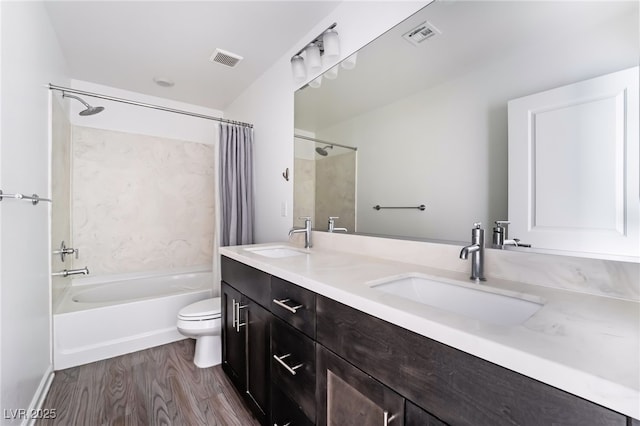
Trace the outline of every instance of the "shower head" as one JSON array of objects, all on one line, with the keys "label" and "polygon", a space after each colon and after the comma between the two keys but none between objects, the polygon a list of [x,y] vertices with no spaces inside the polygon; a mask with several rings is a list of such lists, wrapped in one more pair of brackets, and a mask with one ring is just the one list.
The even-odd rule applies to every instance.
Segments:
[{"label": "shower head", "polygon": [[75,99],[82,103],[86,108],[86,109],[80,112],[79,115],[84,116],[88,116],[93,115],[99,113],[105,109],[101,106],[95,107],[92,106],[80,98],[76,96],[67,94],[63,91],[63,98],[66,97]]},{"label": "shower head", "polygon": [[315,150],[319,155],[323,156],[327,156],[328,154],[327,150],[325,149],[333,149],[333,147],[332,145],[328,145],[322,148],[318,146]]}]

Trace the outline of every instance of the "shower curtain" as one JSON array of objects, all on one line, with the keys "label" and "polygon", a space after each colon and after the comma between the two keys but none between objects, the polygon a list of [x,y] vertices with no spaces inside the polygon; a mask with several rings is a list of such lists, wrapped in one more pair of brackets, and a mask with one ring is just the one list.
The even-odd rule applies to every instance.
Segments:
[{"label": "shower curtain", "polygon": [[220,160],[220,222],[221,226],[220,241],[221,246],[253,244],[254,210],[253,169],[253,129],[247,126],[220,124],[219,128]]}]

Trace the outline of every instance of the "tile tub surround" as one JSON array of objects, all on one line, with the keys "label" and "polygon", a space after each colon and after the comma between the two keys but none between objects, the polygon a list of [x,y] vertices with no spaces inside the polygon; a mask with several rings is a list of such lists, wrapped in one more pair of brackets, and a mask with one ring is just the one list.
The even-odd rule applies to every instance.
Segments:
[{"label": "tile tub surround", "polygon": [[[51,251],[58,250],[63,240],[69,248],[71,244],[71,224],[70,220],[71,188],[71,125],[59,99],[55,97],[52,100],[51,140],[51,198],[56,201],[51,204]],[[54,312],[64,293],[71,283],[71,277],[52,276],[52,304]],[[73,256],[66,256],[64,263],[59,255],[54,255],[52,259],[51,266],[53,272],[61,271],[65,269],[72,269]]]},{"label": "tile tub surround", "polygon": [[[310,290],[407,329],[566,391],[634,418],[640,418],[640,367],[637,361],[640,357],[640,305],[637,301],[606,297],[496,278],[490,275],[485,286],[538,297],[545,301],[544,307],[521,325],[501,326],[488,324],[377,291],[369,287],[369,282],[410,272],[468,281],[468,262],[459,261],[464,266],[455,270],[445,270],[450,252],[455,248],[454,259],[458,261],[459,246],[431,248],[435,255],[429,266],[415,260],[411,254],[401,262],[371,255],[363,243],[361,255],[325,248],[326,241],[320,236],[308,255],[274,259],[244,250],[243,246],[221,248],[221,254],[299,285]],[[398,241],[382,239],[394,256],[399,256]]]},{"label": "tile tub surround", "polygon": [[72,222],[74,247],[80,248],[80,258],[74,262],[74,268],[87,266],[94,275],[153,270],[204,264],[211,261],[213,254],[215,203],[214,146],[185,141],[90,128],[73,126],[73,211]]}]

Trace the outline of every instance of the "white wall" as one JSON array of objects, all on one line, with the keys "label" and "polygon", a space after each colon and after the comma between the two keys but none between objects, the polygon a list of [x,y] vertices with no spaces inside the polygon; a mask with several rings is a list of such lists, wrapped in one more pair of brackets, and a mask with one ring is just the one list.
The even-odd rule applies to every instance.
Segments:
[{"label": "white wall", "polygon": [[[78,95],[93,106],[102,106],[106,109],[98,114],[90,116],[79,116],[78,113],[85,108],[79,101],[68,99],[70,110],[70,121],[74,125],[138,134],[210,144],[217,143],[218,122],[190,116],[163,111],[81,95]],[[71,87],[75,89],[124,99],[216,117],[223,117],[222,111],[120,89],[80,80],[71,80]],[[61,96],[60,92],[56,92],[56,96]]]},{"label": "white wall", "polygon": [[289,58],[331,24],[336,21],[341,43],[341,58],[345,58],[428,3],[430,1],[400,2],[385,2],[343,2],[329,15],[319,20],[318,25],[299,41],[225,110],[227,118],[251,122],[255,125],[255,191],[256,215],[255,228],[256,242],[282,241],[286,239],[288,230],[292,226],[293,218],[290,213],[285,218],[281,214],[282,203],[286,203],[289,213],[293,204],[293,180],[285,181],[282,177],[282,173],[287,167],[293,171],[294,91],[298,88],[293,84]]},{"label": "white wall", "polygon": [[[0,406],[3,410],[27,409],[34,406],[51,376],[50,313],[50,277],[49,226],[50,205],[44,201],[35,207],[26,201],[4,200],[0,206],[0,367]],[[46,86],[50,82],[68,84],[65,62],[42,2],[0,2],[1,18],[1,74],[0,188],[7,193],[15,191],[49,196],[49,91]],[[19,423],[19,419],[1,419],[6,424]]]}]

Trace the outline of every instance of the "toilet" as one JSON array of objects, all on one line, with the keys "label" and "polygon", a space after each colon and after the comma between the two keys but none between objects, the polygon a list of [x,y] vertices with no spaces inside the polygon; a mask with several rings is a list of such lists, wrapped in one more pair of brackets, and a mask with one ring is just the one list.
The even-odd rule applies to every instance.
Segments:
[{"label": "toilet", "polygon": [[177,329],[182,335],[196,339],[194,363],[198,368],[207,368],[221,363],[221,306],[220,297],[200,300],[181,309],[178,314]]}]

